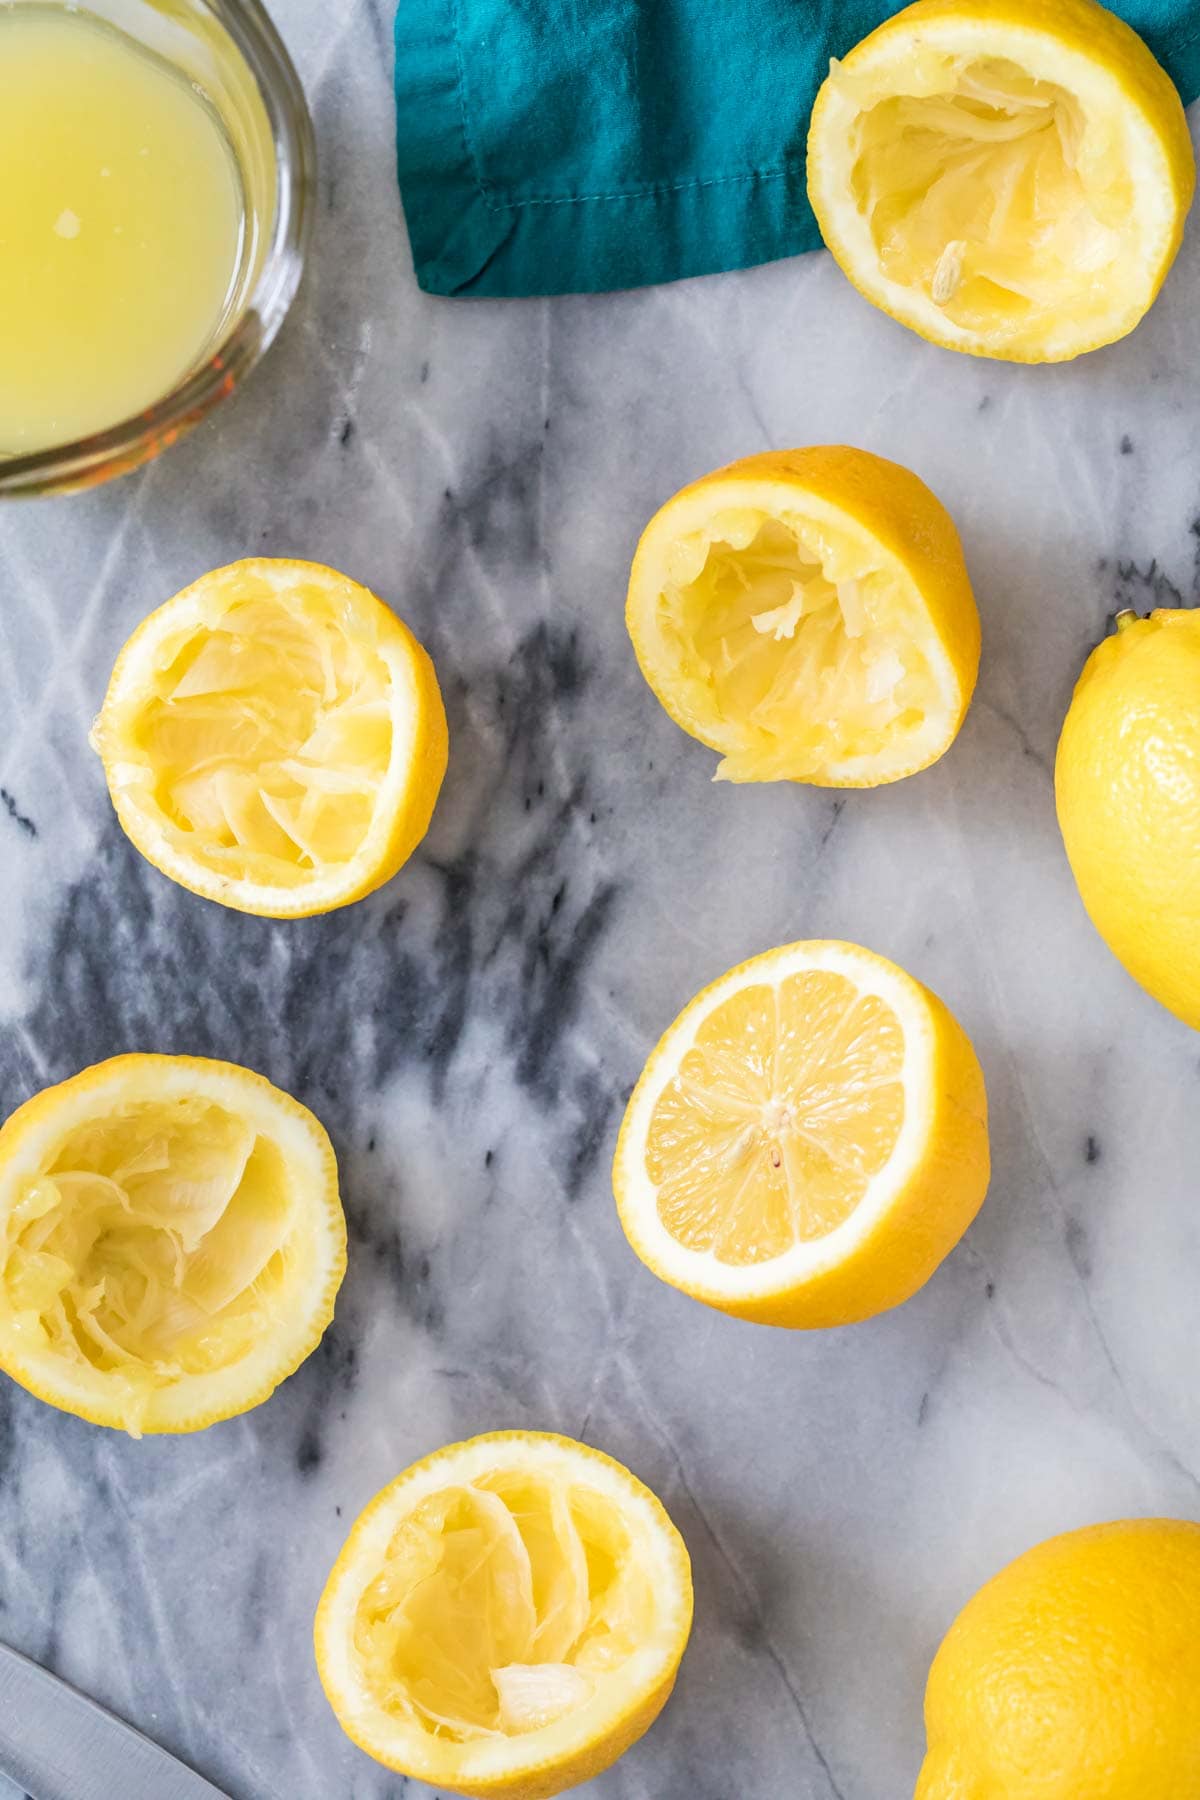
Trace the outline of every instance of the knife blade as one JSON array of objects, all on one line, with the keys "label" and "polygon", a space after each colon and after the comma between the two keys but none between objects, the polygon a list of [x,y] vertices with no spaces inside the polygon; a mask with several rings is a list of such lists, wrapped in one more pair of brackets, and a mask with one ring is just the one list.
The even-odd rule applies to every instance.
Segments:
[{"label": "knife blade", "polygon": [[0,1644],[0,1771],[22,1787],[31,1800],[148,1800],[229,1800],[228,1796],[128,1724],[18,1652]]}]

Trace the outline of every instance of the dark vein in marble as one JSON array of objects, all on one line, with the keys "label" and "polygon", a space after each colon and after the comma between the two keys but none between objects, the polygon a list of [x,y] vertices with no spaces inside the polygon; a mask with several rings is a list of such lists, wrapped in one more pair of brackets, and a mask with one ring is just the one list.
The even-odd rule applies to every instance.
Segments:
[{"label": "dark vein in marble", "polygon": [[650,1411],[635,1374],[634,1383],[639,1393],[644,1416],[670,1458],[682,1490],[728,1574],[742,1605],[740,1633],[744,1646],[752,1653],[762,1652],[766,1654],[787,1694],[813,1756],[825,1776],[833,1800],[846,1800],[815,1734],[804,1702],[781,1655],[772,1640],[765,1618],[749,1581],[725,1545],[721,1535],[690,1484],[679,1450],[662,1425]]},{"label": "dark vein in marble", "polygon": [[391,34],[388,24],[385,20],[380,0],[363,0],[364,5],[376,51],[383,65],[389,68],[392,51]]},{"label": "dark vein in marble", "polygon": [[16,1429],[13,1414],[13,1391],[6,1381],[0,1381],[0,1491],[13,1483],[14,1477],[13,1466],[16,1444]]},{"label": "dark vein in marble", "polygon": [[1076,1272],[1082,1281],[1087,1281],[1093,1273],[1093,1264],[1088,1233],[1082,1221],[1076,1215],[1067,1215],[1065,1224],[1064,1239],[1068,1256]]},{"label": "dark vein in marble", "polygon": [[[1063,1207],[1057,1184],[1047,1166],[1043,1162],[1048,1188],[1054,1198],[1064,1226],[1064,1243],[1089,1326],[1128,1417],[1154,1449],[1194,1490],[1200,1493],[1200,1478],[1159,1431],[1148,1422],[1134,1402],[1098,1316],[1089,1287],[1090,1265],[1078,1224]],[[988,1317],[1000,1341],[1013,1360],[1039,1385],[1054,1393],[1075,1411],[1082,1410],[1059,1381],[1043,1370],[1019,1348],[1013,1334],[997,1309],[991,1309]]]},{"label": "dark vein in marble", "polygon": [[6,788],[0,786],[0,801],[9,817],[22,833],[35,841],[39,835],[38,830],[32,818],[22,811],[12,793]]},{"label": "dark vein in marble", "polygon": [[[538,493],[546,444],[540,435],[516,451],[493,441],[478,467],[461,484],[443,489],[443,514],[444,525],[460,533],[477,553],[486,550],[489,561],[523,569],[527,573],[540,567],[545,555],[538,528]],[[538,629],[549,633],[551,628],[543,624]]]},{"label": "dark vein in marble", "polygon": [[833,800],[830,807],[830,816],[822,831],[818,845],[818,849],[824,849],[830,840],[842,817],[846,803],[845,796]]},{"label": "dark vein in marble", "polygon": [[1180,607],[1184,604],[1181,590],[1159,565],[1155,557],[1142,567],[1134,561],[1117,561],[1116,568],[1115,610],[1131,609],[1142,611],[1157,607]]},{"label": "dark vein in marble", "polygon": [[1052,777],[1053,771],[1052,759],[1036,746],[1022,722],[1011,712],[991,698],[979,694],[975,703],[988,711],[1012,733],[1024,757],[1031,761],[1045,774]]}]

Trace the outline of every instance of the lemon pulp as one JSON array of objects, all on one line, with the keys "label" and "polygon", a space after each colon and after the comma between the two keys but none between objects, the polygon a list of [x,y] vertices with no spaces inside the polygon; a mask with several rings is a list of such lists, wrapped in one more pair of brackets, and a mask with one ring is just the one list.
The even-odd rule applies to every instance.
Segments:
[{"label": "lemon pulp", "polygon": [[[924,291],[954,324],[976,333],[993,330],[999,317],[1014,323],[1066,305],[1109,305],[1107,284],[1137,247],[1133,226],[1134,192],[1119,132],[1090,131],[1079,103],[1064,87],[1032,77],[1007,58],[965,56],[913,48],[914,91],[867,104],[858,117],[850,183],[857,208],[866,217],[882,271],[893,283]],[[853,96],[862,77],[839,70],[833,76]]]},{"label": "lemon pulp", "polygon": [[129,1426],[135,1428],[153,1393],[187,1376],[207,1374],[239,1361],[270,1327],[282,1304],[290,1266],[293,1205],[281,1150],[243,1119],[210,1102],[184,1098],[125,1103],[110,1115],[78,1125],[59,1141],[36,1174],[23,1180],[0,1237],[0,1277],[12,1331],[34,1349],[103,1373],[125,1392]]},{"label": "lemon pulp", "polygon": [[906,578],[848,531],[789,515],[785,521],[748,506],[717,512],[705,528],[679,539],[670,547],[669,579],[659,599],[659,623],[682,669],[700,679],[710,692],[724,756],[716,777],[730,780],[801,779],[845,759],[871,756],[907,737],[918,738],[941,697],[939,686],[919,643]]},{"label": "lemon pulp", "polygon": [[678,1243],[727,1265],[744,1266],[779,1258],[796,1244],[824,1237],[849,1217],[894,1149],[904,1120],[904,1034],[893,1010],[878,995],[863,995],[848,978],[832,971],[813,970],[789,977],[777,985],[758,984],[739,990],[705,1017],[691,1046],[654,1107],[647,1130],[645,1160],[663,1226]]},{"label": "lemon pulp", "polygon": [[211,623],[196,619],[173,639],[151,689],[138,697],[133,716],[125,722],[121,762],[114,775],[124,798],[163,825],[193,860],[216,874],[274,885],[295,885],[313,872],[351,863],[367,834],[393,746],[389,671],[378,653],[340,612],[335,593],[299,578],[283,589],[248,576],[240,580],[237,598]]},{"label": "lemon pulp", "polygon": [[656,1609],[653,1584],[614,1505],[594,1489],[522,1469],[499,1468],[429,1494],[403,1519],[391,1538],[383,1567],[364,1591],[356,1608],[353,1637],[364,1684],[386,1711],[451,1744],[516,1736],[539,1728],[588,1702],[654,1632]]}]

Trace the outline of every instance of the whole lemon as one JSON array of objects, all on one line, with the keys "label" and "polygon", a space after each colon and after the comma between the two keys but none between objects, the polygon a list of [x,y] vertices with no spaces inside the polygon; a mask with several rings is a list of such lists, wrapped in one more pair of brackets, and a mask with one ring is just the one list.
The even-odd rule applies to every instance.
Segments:
[{"label": "whole lemon", "polygon": [[1131,613],[1118,614],[1116,631],[1093,651],[1082,670],[1060,737],[1055,774],[1058,818],[1068,857],[1084,904],[1098,932],[1135,980],[1186,1023],[1200,1030],[1200,611],[1158,609],[1143,619]]},{"label": "whole lemon", "polygon": [[978,1592],[953,1623],[933,1662],[924,1699],[928,1752],[917,1784],[916,1800],[1200,1800],[1200,1525],[1176,1520],[1142,1519],[1094,1526],[1047,1540],[1011,1563]]}]

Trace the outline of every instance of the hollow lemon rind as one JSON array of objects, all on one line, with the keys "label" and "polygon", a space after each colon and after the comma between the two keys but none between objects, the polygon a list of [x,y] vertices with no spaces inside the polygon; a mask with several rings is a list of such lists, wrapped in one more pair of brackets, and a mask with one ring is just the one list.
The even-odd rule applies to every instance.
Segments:
[{"label": "hollow lemon rind", "polygon": [[946,751],[959,731],[974,691],[980,656],[980,622],[956,527],[940,501],[920,479],[904,466],[847,445],[764,452],[745,457],[686,486],[660,508],[643,532],[633,559],[626,605],[626,624],[642,674],[667,714],[689,735],[724,755],[738,748],[738,727],[715,720],[701,688],[673,669],[655,619],[671,541],[702,526],[725,507],[751,507],[787,522],[787,515],[822,520],[872,541],[898,577],[914,590],[925,612],[921,644],[937,683],[942,707],[921,747],[897,745],[895,754],[856,757],[830,763],[823,771],[791,778],[805,785],[842,788],[878,786],[931,767]]},{"label": "hollow lemon rind", "polygon": [[1195,185],[1195,160],[1186,118],[1176,87],[1140,37],[1124,21],[1089,0],[918,0],[877,27],[840,64],[861,83],[876,75],[880,100],[897,91],[887,71],[905,58],[917,36],[923,47],[1013,60],[1040,79],[1055,81],[1101,114],[1119,110],[1127,120],[1140,163],[1138,216],[1145,236],[1127,271],[1130,298],[1106,317],[1079,328],[1066,313],[1056,333],[1047,327],[1030,343],[957,326],[932,299],[882,274],[868,226],[849,197],[853,128],[860,110],[830,78],[820,87],[811,117],[807,148],[808,195],[825,243],[851,283],[875,306],[938,346],[998,360],[1031,363],[1066,361],[1127,336],[1153,304],[1178,251]]},{"label": "hollow lemon rind", "polygon": [[[690,1631],[693,1607],[690,1561],[685,1543],[657,1497],[622,1465],[598,1450],[556,1434],[514,1430],[494,1432],[447,1446],[415,1463],[376,1495],[357,1518],[329,1576],[314,1618],[314,1647],[321,1683],[343,1730],[369,1756],[397,1772],[475,1800],[545,1800],[604,1771],[650,1727],[670,1695]],[[642,1646],[587,1705],[538,1730],[515,1738],[453,1745],[394,1718],[369,1697],[354,1667],[353,1630],[356,1609],[399,1523],[427,1493],[507,1465],[559,1477],[609,1496],[655,1558],[656,1597],[663,1612],[651,1644]]]},{"label": "hollow lemon rind", "polygon": [[[139,1435],[190,1433],[247,1411],[264,1401],[315,1349],[331,1320],[347,1261],[346,1223],[339,1196],[336,1160],[327,1132],[307,1108],[254,1071],[221,1060],[131,1052],[94,1065],[28,1099],[0,1127],[0,1215],[5,1214],[15,1182],[37,1173],[47,1152],[72,1128],[125,1101],[198,1097],[251,1118],[284,1151],[319,1247],[310,1284],[277,1327],[248,1356],[212,1374],[185,1376],[168,1389],[155,1390],[137,1427]],[[103,1372],[84,1375],[51,1353],[30,1355],[14,1338],[0,1315],[0,1368],[40,1400],[99,1426],[126,1431],[125,1408],[105,1396]]]},{"label": "hollow lemon rind", "polygon": [[[809,940],[770,950],[733,968],[694,998],[662,1036],[632,1093],[620,1131],[614,1159],[613,1185],[620,1221],[633,1250],[656,1276],[707,1306],[752,1322],[792,1328],[822,1328],[858,1322],[903,1303],[923,1285],[960,1239],[984,1201],[990,1173],[986,1095],[982,1071],[969,1039],[940,999],[893,963],[858,946],[834,940]],[[752,1266],[733,1266],[681,1245],[663,1226],[645,1164],[647,1134],[656,1103],[682,1062],[704,1020],[735,992],[758,983],[775,984],[807,970],[828,970],[848,978],[863,995],[877,995],[898,1015],[904,1034],[905,1119],[891,1156],[848,1218],[822,1238],[798,1244],[778,1258]]]},{"label": "hollow lemon rind", "polygon": [[[142,621],[119,652],[93,736],[119,822],[131,842],[160,873],[199,896],[250,914],[283,919],[311,916],[352,904],[392,879],[422,840],[429,827],[448,762],[448,726],[433,660],[407,626],[371,591],[319,564],[288,558],[253,558],[205,574]],[[266,885],[249,879],[222,876],[182,853],[158,820],[127,800],[115,773],[123,758],[123,725],[153,684],[157,647],[191,618],[203,625],[225,581],[240,573],[283,585],[294,574],[319,585],[335,585],[341,598],[352,592],[355,610],[370,628],[372,647],[389,670],[393,685],[393,740],[389,764],[365,839],[349,863],[334,875],[309,877],[295,884]]]}]

